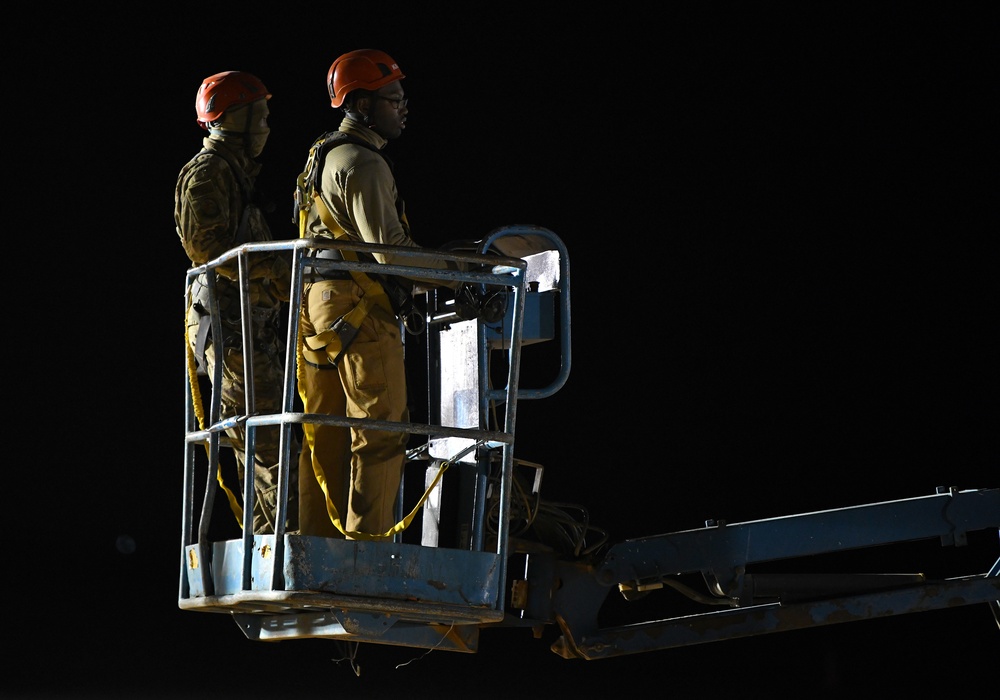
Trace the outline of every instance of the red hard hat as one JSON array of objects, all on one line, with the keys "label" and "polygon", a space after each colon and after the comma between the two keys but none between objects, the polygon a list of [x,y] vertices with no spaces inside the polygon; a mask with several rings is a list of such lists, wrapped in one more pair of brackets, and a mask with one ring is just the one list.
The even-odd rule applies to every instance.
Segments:
[{"label": "red hard hat", "polygon": [[361,49],[343,54],[335,60],[328,71],[327,84],[332,106],[336,108],[341,107],[347,94],[356,89],[363,89],[373,91],[391,82],[405,77],[398,65],[389,55],[379,50]]},{"label": "red hard hat", "polygon": [[208,129],[208,124],[221,118],[224,112],[231,108],[251,103],[261,99],[270,99],[271,95],[262,82],[255,76],[249,73],[238,71],[224,71],[211,76],[205,79],[199,89],[196,98],[197,121],[202,128]]}]

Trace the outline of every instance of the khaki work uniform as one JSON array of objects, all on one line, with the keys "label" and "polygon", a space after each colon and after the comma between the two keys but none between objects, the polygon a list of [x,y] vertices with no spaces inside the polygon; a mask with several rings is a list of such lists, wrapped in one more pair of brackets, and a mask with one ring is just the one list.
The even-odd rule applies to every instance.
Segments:
[{"label": "khaki work uniform", "polygon": [[[344,531],[383,536],[395,525],[395,503],[403,472],[408,433],[305,423],[299,470],[301,533],[342,538],[332,521],[340,516]],[[305,412],[354,418],[402,422],[408,421],[404,350],[400,322],[391,311],[375,304],[364,320],[357,335],[337,363],[301,361],[298,367],[298,388]],[[330,148],[321,164],[320,186],[322,199],[333,218],[351,241],[419,248],[409,235],[409,227],[390,165],[381,154],[363,146],[349,143]],[[341,270],[339,277],[305,282],[301,312],[301,334],[306,338],[320,334],[356,306],[364,290]],[[394,260],[392,255],[376,253],[376,262],[456,270],[456,265],[432,255]],[[348,116],[344,118],[339,129],[366,141],[380,151],[388,141]],[[315,205],[308,213],[304,237],[334,240],[336,236],[322,221]]]}]

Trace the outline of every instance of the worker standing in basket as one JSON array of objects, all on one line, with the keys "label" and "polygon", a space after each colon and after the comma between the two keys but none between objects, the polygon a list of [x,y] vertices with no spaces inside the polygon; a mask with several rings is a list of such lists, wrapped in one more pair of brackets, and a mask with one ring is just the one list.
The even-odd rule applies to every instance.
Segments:
[{"label": "worker standing in basket", "polygon": [[[198,153],[183,166],[176,181],[174,215],[177,233],[193,266],[200,266],[245,243],[273,240],[263,210],[270,208],[254,187],[261,165],[256,159],[262,152],[270,131],[268,124],[270,94],[257,76],[241,71],[227,71],[207,77],[196,94],[197,123],[208,132]],[[213,378],[216,361],[222,360],[221,419],[246,414],[243,347],[238,264],[234,259],[199,276],[192,285],[187,327],[189,349],[204,373]],[[252,319],[254,413],[264,414],[281,413],[282,407],[284,354],[280,321],[281,305],[289,299],[290,263],[281,253],[252,253],[249,258],[250,300]],[[277,503],[280,436],[280,426],[257,427],[253,473],[254,492],[253,525],[255,534],[274,533]],[[240,482],[245,479],[245,428],[241,421],[226,431],[234,448]],[[212,339],[207,275],[214,275],[223,339]],[[297,528],[297,483],[292,473],[285,529]],[[221,344],[225,351],[220,359],[216,348]]]},{"label": "worker standing in basket", "polygon": [[[344,112],[338,129],[315,140],[296,192],[298,222],[302,238],[422,248],[413,240],[390,160],[382,153],[389,142],[403,133],[409,109],[402,82],[405,77],[395,60],[380,50],[362,49],[342,54],[328,70],[327,85],[332,107]],[[382,421],[409,421],[401,320],[421,321],[405,307],[414,285],[460,287],[459,281],[406,280],[398,276],[380,275],[375,282],[366,275],[307,266],[301,311],[301,350],[297,383],[305,412]],[[393,535],[395,502],[403,472],[408,433],[305,423],[300,465],[300,515],[303,534],[378,540]],[[427,254],[416,257],[380,253],[357,253],[358,260],[458,271],[461,267],[427,248]],[[319,257],[341,258],[340,250],[318,250]]]}]

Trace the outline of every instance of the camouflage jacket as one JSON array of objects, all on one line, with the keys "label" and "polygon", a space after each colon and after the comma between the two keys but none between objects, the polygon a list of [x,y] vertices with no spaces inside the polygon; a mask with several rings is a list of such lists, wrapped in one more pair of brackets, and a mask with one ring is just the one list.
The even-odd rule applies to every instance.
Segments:
[{"label": "camouflage jacket", "polygon": [[[174,214],[176,230],[185,251],[194,266],[201,265],[244,243],[272,240],[270,229],[260,207],[255,201],[254,180],[261,166],[238,150],[231,148],[221,139],[204,138],[202,150],[183,166],[178,176],[175,191]],[[285,252],[255,253],[250,257],[251,303],[258,306],[271,307],[287,300],[290,274],[289,254]],[[235,290],[238,277],[237,263],[235,259],[216,268],[220,290]]]}]

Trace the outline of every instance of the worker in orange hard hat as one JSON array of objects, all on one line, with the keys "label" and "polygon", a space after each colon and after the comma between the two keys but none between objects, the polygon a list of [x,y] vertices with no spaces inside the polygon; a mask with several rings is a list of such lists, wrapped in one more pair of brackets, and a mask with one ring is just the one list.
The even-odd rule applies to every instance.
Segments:
[{"label": "worker in orange hard hat", "polygon": [[[381,50],[363,49],[341,54],[328,69],[327,84],[331,105],[344,113],[338,129],[315,140],[296,192],[298,224],[303,238],[422,248],[414,241],[390,163],[383,152],[389,142],[403,133],[409,111],[400,65]],[[458,288],[460,283],[407,279],[380,274],[384,286],[399,280],[407,286],[402,294],[373,295],[364,278],[342,269],[315,266],[306,279],[303,290],[298,385],[305,412],[384,421],[408,422],[402,331],[421,332],[410,324],[424,319],[407,312],[405,297],[412,297],[413,283]],[[394,505],[402,477],[408,434],[399,432],[306,423],[299,465],[301,533],[357,539],[378,539],[392,535],[395,519]],[[404,257],[389,252],[356,253],[361,261],[459,271],[459,266],[428,248],[426,256]],[[319,257],[342,258],[339,249],[313,251]],[[351,318],[360,318],[347,336],[340,333]]]},{"label": "worker in orange hard hat", "polygon": [[[273,240],[264,212],[274,208],[259,193],[254,184],[262,165],[255,160],[262,153],[270,132],[268,125],[270,93],[258,77],[244,71],[225,71],[204,79],[196,94],[197,123],[208,132],[198,153],[181,168],[176,183],[174,205],[175,229],[193,266],[198,267],[245,243]],[[251,254],[249,268],[252,339],[243,340],[238,267],[236,258],[201,274],[192,284],[187,321],[188,344],[194,364],[212,380],[217,360],[221,362],[221,419],[247,415],[243,347],[253,342],[253,413],[280,413],[282,408],[284,353],[280,324],[282,303],[289,301],[290,261],[277,252]],[[256,534],[274,532],[277,502],[280,430],[277,425],[256,428],[253,473],[254,492],[253,527]],[[245,480],[246,444],[243,420],[227,431],[233,446],[240,480]],[[223,337],[213,337],[208,275],[213,275]],[[297,529],[297,484],[290,494],[286,529]]]},{"label": "worker in orange hard hat", "polygon": [[255,158],[261,154],[270,132],[267,121],[269,115],[268,100],[272,97],[262,82],[251,74],[239,71],[227,71],[210,76],[203,81],[196,96],[197,123],[224,143],[227,138],[239,137],[249,158]]}]

